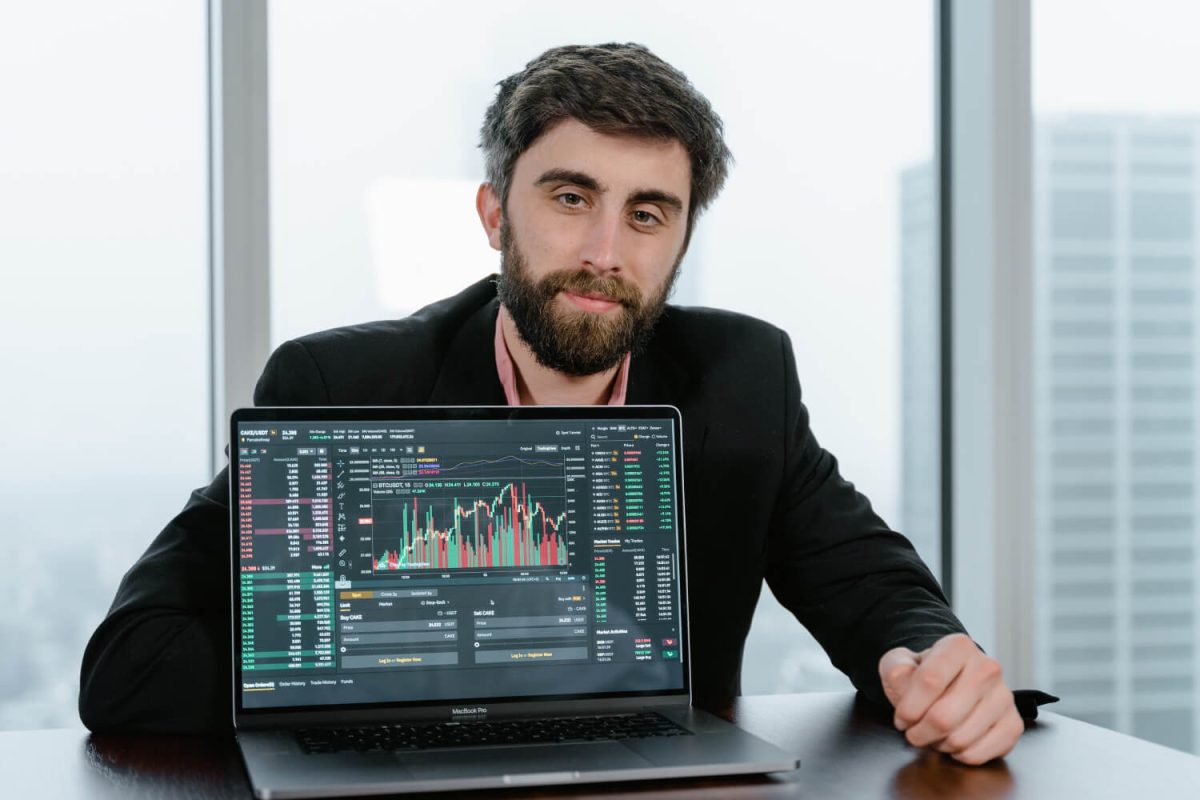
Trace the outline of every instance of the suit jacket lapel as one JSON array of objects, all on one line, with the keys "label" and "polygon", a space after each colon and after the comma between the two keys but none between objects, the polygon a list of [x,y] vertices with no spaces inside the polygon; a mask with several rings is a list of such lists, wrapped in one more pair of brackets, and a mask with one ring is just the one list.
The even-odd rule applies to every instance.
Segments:
[{"label": "suit jacket lapel", "polygon": [[707,439],[708,426],[706,413],[695,386],[695,378],[688,370],[685,361],[681,359],[682,349],[673,346],[666,318],[661,321],[654,337],[648,345],[645,352],[632,358],[626,399],[628,404],[665,404],[677,406],[683,418],[683,449],[690,473],[697,473]]},{"label": "suit jacket lapel", "polygon": [[507,401],[497,372],[494,344],[495,327],[500,301],[494,298],[467,319],[449,346],[439,374],[428,400],[429,405],[505,405]]}]

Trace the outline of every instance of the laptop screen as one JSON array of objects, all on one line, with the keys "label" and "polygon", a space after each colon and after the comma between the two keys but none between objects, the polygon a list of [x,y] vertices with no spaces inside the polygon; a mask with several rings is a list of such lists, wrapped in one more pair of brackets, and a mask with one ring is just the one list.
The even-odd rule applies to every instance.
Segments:
[{"label": "laptop screen", "polygon": [[661,406],[617,409],[245,409],[234,414],[231,473],[236,687],[239,711],[408,703],[436,703],[686,692],[682,582],[681,478],[678,412]]}]

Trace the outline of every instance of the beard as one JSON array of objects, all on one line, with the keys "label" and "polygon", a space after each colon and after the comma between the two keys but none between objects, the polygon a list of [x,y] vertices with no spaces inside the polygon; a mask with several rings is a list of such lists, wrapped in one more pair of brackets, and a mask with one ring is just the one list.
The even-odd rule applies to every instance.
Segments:
[{"label": "beard", "polygon": [[[508,226],[505,222],[501,228],[501,275],[498,284],[498,295],[514,322],[519,334],[542,366],[573,376],[586,376],[605,371],[617,365],[627,353],[640,354],[652,336],[654,327],[661,316],[678,274],[683,252],[677,257],[667,281],[653,297],[645,300],[637,287],[618,277],[599,277],[584,269],[566,269],[554,271],[535,281],[529,273],[528,265]],[[582,295],[601,295],[620,304],[616,310],[599,313],[557,308],[556,299],[563,290]]]}]

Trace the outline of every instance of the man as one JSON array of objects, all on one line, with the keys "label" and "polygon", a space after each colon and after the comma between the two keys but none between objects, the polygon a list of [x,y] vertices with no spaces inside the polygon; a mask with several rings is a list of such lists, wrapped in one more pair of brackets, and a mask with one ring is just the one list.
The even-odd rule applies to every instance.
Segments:
[{"label": "man", "polygon": [[[501,252],[501,273],[404,319],[329,331],[286,343],[273,354],[254,393],[257,405],[335,405],[671,403],[683,411],[695,693],[704,700],[738,694],[741,653],[763,580],[810,630],[863,694],[895,708],[895,723],[914,745],[935,747],[966,763],[981,763],[1011,750],[1023,727],[998,664],[971,642],[907,540],[887,528],[812,436],[787,335],[766,323],[727,312],[672,308],[665,304],[698,215],[721,189],[730,159],[718,117],[683,75],[638,45],[552,49],[503,82],[482,127],[488,179],[475,200],[490,245]],[[127,575],[83,658],[80,715],[92,730],[206,730],[229,726],[228,487],[224,470],[209,487],[198,491]]]}]

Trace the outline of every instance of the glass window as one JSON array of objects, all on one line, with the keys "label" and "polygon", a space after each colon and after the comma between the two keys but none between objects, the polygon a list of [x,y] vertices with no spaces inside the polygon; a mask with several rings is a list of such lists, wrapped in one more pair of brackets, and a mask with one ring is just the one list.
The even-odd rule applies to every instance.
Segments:
[{"label": "glass window", "polygon": [[[1036,683],[1064,699],[1055,710],[1181,749],[1200,752],[1200,697],[1194,679],[1200,671],[1195,654],[1200,635],[1194,616],[1200,584],[1195,451],[1197,407],[1192,388],[1196,379],[1197,198],[1200,188],[1193,165],[1200,153],[1200,98],[1193,76],[1200,73],[1200,53],[1193,42],[1200,9],[1168,0],[1037,0],[1033,5],[1035,360],[1035,416],[1040,435],[1035,458],[1038,551],[1054,555],[1037,563]],[[1103,464],[1105,496],[1088,501],[1078,495]]]},{"label": "glass window", "polygon": [[[327,327],[406,314],[498,269],[498,255],[487,247],[474,211],[474,193],[483,175],[477,143],[482,116],[500,80],[552,45],[614,41],[640,41],[685,72],[722,116],[737,163],[722,197],[698,224],[673,301],[723,307],[760,316],[788,330],[793,340],[806,400],[819,439],[893,527],[907,532],[936,571],[938,549],[936,184],[931,170],[934,82],[933,4],[925,0],[860,2],[789,7],[748,6],[731,15],[726,3],[658,4],[612,2],[586,10],[543,2],[430,4],[289,2],[270,4],[272,329],[273,342]],[[846,687],[824,655],[765,592],[744,663],[746,692]]]},{"label": "glass window", "polygon": [[80,662],[85,642],[106,611],[122,575],[196,486],[208,482],[208,373],[206,97],[206,4],[121,0],[99,4],[78,0],[8,6],[0,30],[0,107],[5,121],[0,126],[0,258],[5,283],[0,293],[0,366],[6,457],[0,464],[0,526],[6,557],[0,643],[0,729],[78,726],[76,706]]}]

